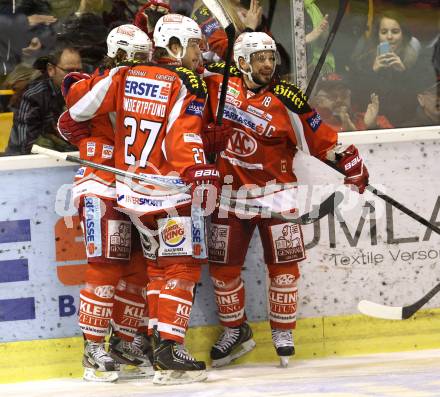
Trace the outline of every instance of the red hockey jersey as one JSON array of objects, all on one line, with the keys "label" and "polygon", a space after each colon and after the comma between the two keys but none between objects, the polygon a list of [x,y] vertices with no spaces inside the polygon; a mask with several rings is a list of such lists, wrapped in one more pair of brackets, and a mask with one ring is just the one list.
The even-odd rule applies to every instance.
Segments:
[{"label": "red hockey jersey", "polygon": [[[223,119],[225,125],[230,125],[234,132],[228,143],[227,149],[218,155],[217,166],[222,176],[231,175],[233,179],[232,186],[236,194],[243,185],[249,185],[246,189],[247,196],[256,197],[255,204],[266,206],[275,211],[286,211],[298,207],[293,192],[295,188],[293,184],[297,181],[293,168],[293,161],[297,149],[325,161],[327,152],[337,144],[337,133],[322,121],[319,114],[309,106],[303,93],[293,84],[283,81],[272,84],[265,90],[256,94],[246,88],[240,73],[235,67],[231,67],[231,76],[229,80]],[[217,110],[224,68],[223,63],[209,65],[204,75],[208,90],[208,101],[205,116],[206,121],[213,121]],[[246,204],[254,204],[249,199]]]},{"label": "red hockey jersey", "polygon": [[[206,93],[206,84],[191,71],[183,67],[140,65],[132,67],[120,67],[112,69],[107,76],[83,80],[72,86],[68,96],[75,95],[79,91],[88,92],[69,109],[73,120],[82,121],[113,112],[116,112],[115,129],[115,164],[117,168],[155,178],[159,182],[164,182],[175,187],[185,186],[179,176],[190,166],[205,161],[200,133],[202,126],[202,116]],[[165,191],[135,180],[123,178],[117,180],[118,205],[143,213],[160,211],[164,209],[190,203],[190,194],[174,192],[168,196]]]}]

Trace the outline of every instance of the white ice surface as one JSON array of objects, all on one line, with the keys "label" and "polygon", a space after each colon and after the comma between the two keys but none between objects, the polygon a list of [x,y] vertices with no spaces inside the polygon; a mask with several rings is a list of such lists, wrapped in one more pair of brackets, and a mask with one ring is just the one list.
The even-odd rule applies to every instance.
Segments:
[{"label": "white ice surface", "polygon": [[197,397],[209,397],[218,396],[225,397],[284,396],[307,397],[323,396],[340,397],[392,397],[427,397],[440,396],[440,349],[410,352],[382,354],[344,358],[334,358],[307,360],[292,360],[288,369],[277,368],[274,363],[230,367],[223,369],[209,370],[208,381],[203,383],[174,386],[155,386],[149,381],[127,381],[111,384],[86,383],[79,379],[62,379],[14,384],[0,385],[0,397],[152,397],[156,396]]}]

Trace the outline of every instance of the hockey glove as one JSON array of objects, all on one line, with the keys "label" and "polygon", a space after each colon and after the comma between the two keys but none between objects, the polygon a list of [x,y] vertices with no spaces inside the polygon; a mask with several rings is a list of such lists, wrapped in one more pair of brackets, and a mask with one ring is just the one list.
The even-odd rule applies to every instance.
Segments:
[{"label": "hockey glove", "polygon": [[216,125],[210,124],[205,128],[203,132],[203,136],[204,150],[207,155],[216,154],[226,149],[229,139],[232,136],[233,130],[232,128],[224,125]]},{"label": "hockey glove", "polygon": [[82,139],[87,138],[91,135],[89,121],[77,122],[71,118],[69,111],[67,110],[61,114],[58,120],[57,128],[61,137],[70,143],[77,146]]},{"label": "hockey glove", "polygon": [[219,172],[214,165],[197,164],[190,167],[184,172],[184,178],[187,183],[191,183],[191,194],[195,202],[201,204],[202,208],[206,208],[208,201],[210,207],[214,208],[220,189],[220,176]]},{"label": "hockey glove", "polygon": [[136,14],[134,19],[133,24],[145,32],[152,40],[152,34],[155,26],[158,19],[164,15],[168,14],[170,11],[170,5],[160,0],[150,0],[140,8]]},{"label": "hockey glove", "polygon": [[92,77],[88,74],[79,72],[69,72],[64,78],[61,85],[61,90],[63,97],[66,97],[71,86],[75,83],[81,80],[85,79],[89,79]]},{"label": "hockey glove", "polygon": [[345,176],[344,183],[348,185],[352,185],[356,186],[360,194],[364,192],[369,180],[369,174],[367,169],[363,162],[363,161],[358,152],[358,149],[354,145],[350,145],[350,146],[340,153],[336,153],[336,166]]}]

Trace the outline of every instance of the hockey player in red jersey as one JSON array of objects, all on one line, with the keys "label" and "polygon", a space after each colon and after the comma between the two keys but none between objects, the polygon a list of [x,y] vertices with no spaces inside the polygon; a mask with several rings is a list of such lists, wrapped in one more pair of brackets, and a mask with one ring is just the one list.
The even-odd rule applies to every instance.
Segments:
[{"label": "hockey player in red jersey", "polygon": [[[144,349],[149,343],[146,336],[147,326],[146,322],[147,310],[146,300],[147,272],[137,230],[133,226],[128,216],[116,210],[116,197],[115,174],[87,167],[81,167],[76,174],[73,192],[75,204],[77,204],[85,238],[88,266],[85,276],[85,286],[80,293],[79,325],[85,338],[85,345],[83,361],[85,381],[115,381],[120,364],[137,366],[136,372],[130,370],[130,375],[141,376],[152,374],[151,365]],[[72,120],[67,110],[59,119],[59,132],[70,142],[79,146],[80,158],[104,165],[114,166],[114,127],[111,115],[104,115],[94,118],[90,122],[79,124]],[[96,71],[95,76],[108,75],[109,69],[121,63],[145,61],[151,57],[152,44],[147,35],[134,25],[123,25],[113,29],[107,37],[108,55],[105,68]],[[70,86],[79,80],[91,78],[81,73],[71,73],[66,78],[63,85],[68,107],[72,106],[79,101],[84,94],[80,89],[70,91]],[[105,352],[104,341],[111,321],[114,332],[110,340],[110,353]]]},{"label": "hockey player in red jersey", "polygon": [[[190,213],[191,197],[184,184],[190,182],[191,192],[200,184],[218,184],[218,175],[214,166],[206,165],[200,133],[206,92],[206,84],[192,71],[199,65],[201,32],[196,23],[190,19],[177,14],[168,14],[158,21],[154,33],[156,65],[113,68],[108,76],[82,80],[71,87],[69,95],[75,95],[76,90],[89,91],[68,110],[70,115],[77,123],[116,111],[115,148],[115,166],[120,169],[132,171],[155,180],[155,184],[147,185],[136,180],[117,180],[118,205],[132,218],[142,235],[144,252],[150,260],[148,273],[151,278],[147,291],[152,321],[156,321],[160,340],[154,351],[155,383],[165,384],[193,382],[206,379],[205,363],[194,359],[186,350],[183,344],[189,321],[195,284],[200,277],[201,261],[195,258]],[[157,186],[165,183],[169,184],[172,190],[165,190]]]},{"label": "hockey player in red jersey", "polygon": [[[345,174],[345,183],[355,185],[362,194],[368,181],[368,173],[356,148],[352,146],[344,150],[337,147],[337,133],[323,122],[317,112],[310,108],[303,93],[291,83],[274,79],[277,55],[275,41],[263,32],[242,33],[237,39],[234,46],[234,58],[237,68],[231,66],[231,76],[229,80],[223,117],[224,128],[231,127],[232,134],[225,148],[217,148],[217,167],[226,184],[232,183],[232,196],[241,202],[239,191],[246,194],[243,204],[270,208],[273,212],[284,213],[294,212],[298,206],[296,202],[296,177],[293,170],[293,160],[297,151],[301,150],[325,162],[331,162]],[[244,285],[240,275],[249,243],[255,227],[259,229],[270,281],[268,294],[269,300],[269,317],[274,345],[283,365],[287,365],[288,357],[294,354],[293,330],[296,324],[298,263],[306,258],[300,225],[272,218],[254,217],[250,219],[220,208],[213,216],[208,240],[210,265],[210,275],[213,281],[220,322],[224,327],[224,331],[211,349],[212,366],[222,366],[251,350],[255,345],[250,327],[246,322]],[[204,76],[208,89],[208,101],[205,113],[207,122],[213,122],[217,110],[219,94],[223,76],[224,64],[209,65]]]}]

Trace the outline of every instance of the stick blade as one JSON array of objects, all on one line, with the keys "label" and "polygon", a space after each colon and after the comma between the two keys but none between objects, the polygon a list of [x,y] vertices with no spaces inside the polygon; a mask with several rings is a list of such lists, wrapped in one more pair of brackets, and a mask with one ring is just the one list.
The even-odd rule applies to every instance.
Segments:
[{"label": "stick blade", "polygon": [[214,17],[215,17],[225,30],[226,30],[226,28],[232,25],[233,27],[233,23],[231,18],[222,5],[218,0],[202,0],[205,5],[209,10]]},{"label": "stick blade", "polygon": [[402,320],[403,318],[402,312],[403,308],[401,307],[387,306],[379,304],[366,300],[361,300],[358,304],[358,310],[363,314],[368,316],[373,317],[391,320]]},{"label": "stick blade", "polygon": [[31,149],[31,153],[36,154],[42,154],[57,159],[66,161],[67,157],[67,153],[58,152],[58,151],[42,147],[34,144]]}]

